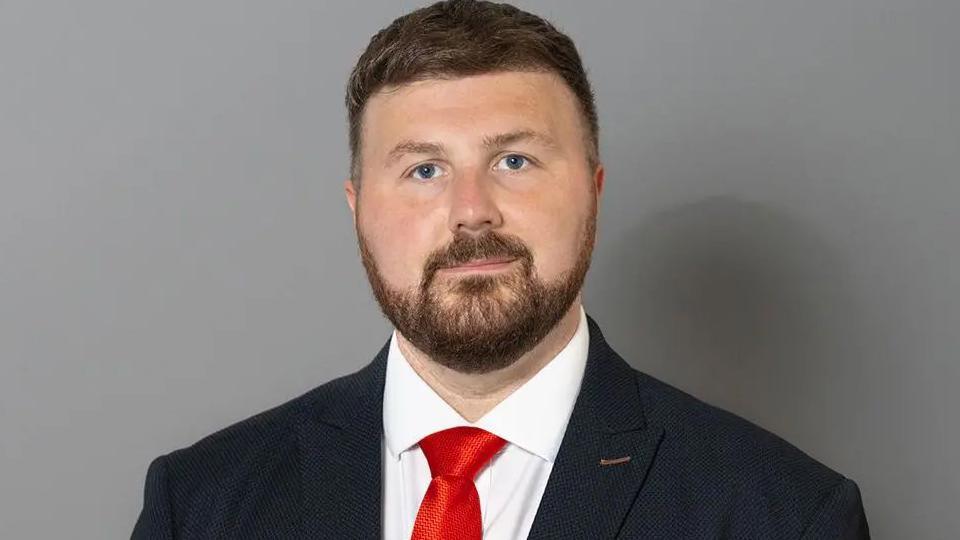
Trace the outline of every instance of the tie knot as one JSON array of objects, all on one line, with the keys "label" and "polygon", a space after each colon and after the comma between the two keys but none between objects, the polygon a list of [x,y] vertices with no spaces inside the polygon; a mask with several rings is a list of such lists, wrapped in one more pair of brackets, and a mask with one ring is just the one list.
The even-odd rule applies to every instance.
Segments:
[{"label": "tie knot", "polygon": [[459,426],[430,434],[422,439],[419,444],[428,461],[433,478],[444,475],[464,477],[472,482],[479,471],[505,444],[505,440],[485,430],[469,426]]}]

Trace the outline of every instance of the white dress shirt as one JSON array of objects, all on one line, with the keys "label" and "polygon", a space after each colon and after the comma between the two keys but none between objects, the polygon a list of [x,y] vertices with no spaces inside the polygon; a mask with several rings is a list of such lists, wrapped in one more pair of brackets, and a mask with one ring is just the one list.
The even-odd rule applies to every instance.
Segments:
[{"label": "white dress shirt", "polygon": [[410,540],[420,504],[432,479],[428,463],[418,443],[426,435],[455,426],[476,426],[505,439],[507,443],[478,474],[475,480],[481,507],[483,538],[487,540],[526,539],[530,530],[580,388],[587,358],[589,339],[585,312],[581,306],[579,325],[572,339],[548,364],[475,423],[468,422],[439,396],[411,367],[398,348],[396,330],[392,335],[387,363],[383,403],[383,540]]}]

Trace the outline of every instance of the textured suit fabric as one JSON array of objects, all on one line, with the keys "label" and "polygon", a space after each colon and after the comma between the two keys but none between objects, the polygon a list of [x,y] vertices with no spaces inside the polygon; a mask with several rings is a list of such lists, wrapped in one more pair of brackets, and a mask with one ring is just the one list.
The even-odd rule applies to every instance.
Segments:
[{"label": "textured suit fabric", "polygon": [[[589,317],[590,347],[583,383],[529,536],[534,539],[575,538],[805,538],[870,538],[858,486],[780,438],[732,414],[712,406],[630,367],[605,341],[595,321]],[[132,535],[134,539],[227,538],[380,538],[382,401],[387,349],[385,344],[372,362],[358,372],[329,382],[298,398],[211,435],[189,447],[155,459],[148,468],[143,508]]]}]

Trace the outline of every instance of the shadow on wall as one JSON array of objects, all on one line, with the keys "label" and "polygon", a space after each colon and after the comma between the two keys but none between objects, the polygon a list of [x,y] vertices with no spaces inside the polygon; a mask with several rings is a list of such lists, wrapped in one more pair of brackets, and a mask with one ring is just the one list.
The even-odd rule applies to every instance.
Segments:
[{"label": "shadow on wall", "polygon": [[[601,322],[618,338],[615,345],[635,367],[691,393],[708,402],[739,414],[791,440],[803,440],[812,454],[833,435],[823,419],[836,417],[836,401],[850,390],[850,382],[857,379],[856,362],[844,361],[857,353],[855,303],[837,255],[812,227],[769,205],[724,196],[705,199],[655,213],[606,245],[586,296],[593,305],[602,306],[607,314]],[[849,427],[854,418],[832,423]]]}]

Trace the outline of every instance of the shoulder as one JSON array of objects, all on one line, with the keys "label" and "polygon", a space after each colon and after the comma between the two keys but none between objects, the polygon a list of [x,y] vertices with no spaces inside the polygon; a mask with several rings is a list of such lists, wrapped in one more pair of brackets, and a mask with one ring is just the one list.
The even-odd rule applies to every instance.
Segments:
[{"label": "shoulder", "polygon": [[[848,512],[857,514],[850,519],[858,519],[862,512],[859,491],[855,483],[779,436],[735,414],[707,403],[662,381],[634,370],[647,421],[663,429],[663,438],[656,457],[658,469],[652,480],[665,482],[686,493],[691,504],[707,504],[720,516],[757,526],[761,523],[784,533],[798,534],[810,530],[828,513],[830,523],[836,523],[833,514]],[[846,508],[834,508],[837,504]]]},{"label": "shoulder", "polygon": [[328,381],[307,392],[284,403],[234,423],[206,436],[189,446],[175,451],[167,455],[168,461],[186,466],[202,465],[206,468],[218,468],[229,463],[231,468],[235,468],[238,460],[244,460],[252,457],[272,454],[291,444],[296,436],[296,426],[305,414],[323,415],[326,409],[336,404],[350,389],[350,382],[357,377],[357,372]]},{"label": "shoulder", "polygon": [[373,361],[359,371],[331,380],[296,398],[219,430],[188,446],[158,457],[149,466],[144,491],[144,503],[133,534],[134,538],[170,537],[175,530],[187,536],[236,537],[243,534],[237,527],[254,523],[266,524],[273,528],[296,524],[302,490],[302,463],[307,442],[321,444],[344,426],[357,410],[369,410],[361,404],[371,402],[370,396],[378,391],[383,379],[387,348],[385,344]]},{"label": "shoulder", "polygon": [[179,502],[199,510],[212,510],[203,507],[213,501],[222,501],[232,493],[247,492],[254,486],[295,485],[299,474],[298,453],[301,424],[309,419],[323,418],[337,414],[343,404],[357,399],[362,389],[362,370],[329,381],[296,398],[237,422],[211,434],[186,447],[178,449],[155,459],[151,464],[148,473],[148,485],[152,476],[162,478],[168,499]]}]

